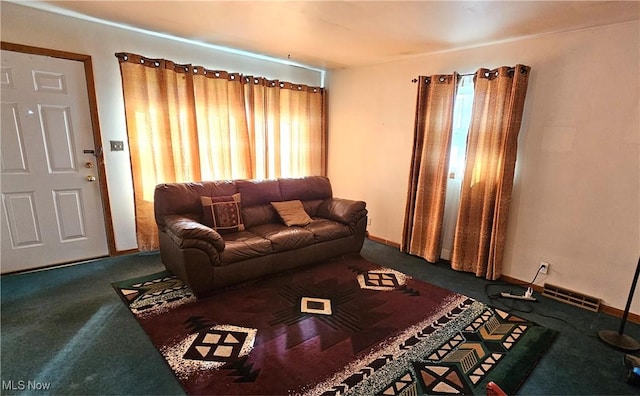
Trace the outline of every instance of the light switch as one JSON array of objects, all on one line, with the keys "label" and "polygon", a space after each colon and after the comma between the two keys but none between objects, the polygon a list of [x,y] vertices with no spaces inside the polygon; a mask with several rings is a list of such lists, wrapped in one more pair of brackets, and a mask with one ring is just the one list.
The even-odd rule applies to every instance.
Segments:
[{"label": "light switch", "polygon": [[123,151],[124,149],[124,142],[122,141],[115,141],[111,140],[110,143],[111,151]]}]

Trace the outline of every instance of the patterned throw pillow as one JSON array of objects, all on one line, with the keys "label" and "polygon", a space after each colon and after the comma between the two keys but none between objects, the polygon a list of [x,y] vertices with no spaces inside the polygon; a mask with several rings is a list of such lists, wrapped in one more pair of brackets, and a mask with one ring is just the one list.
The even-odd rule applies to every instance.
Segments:
[{"label": "patterned throw pillow", "polygon": [[241,215],[241,194],[237,193],[231,196],[209,197],[201,196],[201,200],[204,215],[203,219],[203,223],[217,231],[223,233],[228,233],[241,231],[245,229]]},{"label": "patterned throw pillow", "polygon": [[306,212],[301,201],[299,200],[292,200],[294,201],[275,202],[271,202],[271,204],[275,209],[284,223],[288,226],[292,226],[296,225],[301,226],[305,226],[313,221]]}]

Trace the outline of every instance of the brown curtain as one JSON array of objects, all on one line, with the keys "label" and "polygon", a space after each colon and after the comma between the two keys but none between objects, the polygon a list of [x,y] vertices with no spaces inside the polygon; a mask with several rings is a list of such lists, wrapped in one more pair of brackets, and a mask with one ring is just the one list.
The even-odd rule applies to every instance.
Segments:
[{"label": "brown curtain", "polygon": [[428,262],[437,262],[440,256],[442,239],[441,235],[446,194],[447,175],[449,163],[453,116],[453,110],[459,75],[455,73],[451,75],[437,75],[429,77],[419,76],[415,119],[414,140],[408,192],[401,249],[405,252],[425,258]]},{"label": "brown curtain", "polygon": [[162,181],[172,182],[201,179],[195,114],[190,109],[194,108],[193,97],[193,80],[189,65],[178,65],[170,61],[146,58],[131,54],[119,54],[130,152],[134,191],[138,249],[143,250],[151,250],[157,248],[157,227],[155,223],[153,208],[153,195],[156,184]]},{"label": "brown curtain", "polygon": [[193,79],[194,83],[195,113],[200,159],[201,179],[196,180],[211,180],[253,178],[254,174],[252,147],[245,109],[244,84],[241,74],[207,70],[203,68],[195,68]]},{"label": "brown curtain", "polygon": [[325,90],[320,88],[243,76],[237,73],[209,70],[198,66],[180,65],[168,60],[147,58],[136,54],[117,53],[121,71],[133,180],[136,217],[136,229],[139,251],[158,249],[157,229],[153,209],[153,192],[158,183],[227,179],[288,177],[326,174],[326,157]]},{"label": "brown curtain", "polygon": [[460,204],[454,239],[454,243],[451,261],[452,268],[463,271],[472,272],[477,276],[492,280],[498,279],[501,273],[508,213],[512,190],[517,148],[517,140],[521,123],[529,75],[530,67],[518,65],[514,68],[502,67],[494,70],[480,69],[475,76],[475,89],[471,123],[468,137],[465,172],[461,188]]},{"label": "brown curtain", "polygon": [[248,122],[252,131],[256,174],[256,178],[298,177],[308,175],[326,175],[326,133],[325,94],[324,89],[253,77],[246,77],[245,93]]}]

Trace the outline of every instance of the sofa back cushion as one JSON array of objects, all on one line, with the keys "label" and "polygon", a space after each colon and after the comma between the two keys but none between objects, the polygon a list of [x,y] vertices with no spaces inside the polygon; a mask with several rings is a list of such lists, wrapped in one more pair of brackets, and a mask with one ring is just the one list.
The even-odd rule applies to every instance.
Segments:
[{"label": "sofa back cushion", "polygon": [[237,180],[237,186],[238,190],[241,194],[242,203],[243,207],[249,207],[264,204],[268,204],[272,201],[283,201],[278,180]]},{"label": "sofa back cushion", "polygon": [[237,193],[241,193],[241,202],[242,216],[246,227],[269,223],[276,223],[281,221],[270,202],[301,200],[307,213],[311,216],[315,216],[321,202],[332,197],[332,191],[329,179],[323,176],[311,176],[300,178],[285,178],[274,180],[241,180],[207,181],[196,183],[167,183],[156,186],[154,200],[154,209],[157,224],[162,231],[165,227],[164,216],[169,215],[187,215],[202,222],[204,212],[201,201],[201,197],[211,197],[230,196]]},{"label": "sofa back cushion", "polygon": [[157,185],[154,192],[154,211],[156,222],[161,230],[165,228],[164,217],[168,215],[186,215],[198,219],[202,219],[203,211],[201,200],[203,196],[207,197],[230,196],[238,192],[234,181],[219,181],[213,182],[208,181],[196,183],[191,182],[179,183],[166,183]]},{"label": "sofa back cushion", "polygon": [[303,201],[320,200],[324,200],[332,197],[332,191],[330,182],[328,178],[321,176],[313,176],[309,177],[296,179],[280,179],[280,189],[283,201],[298,200]]},{"label": "sofa back cushion", "polygon": [[254,226],[271,223],[279,223],[280,220],[275,210],[272,205],[268,204],[261,204],[242,208],[242,215],[244,223],[246,228],[250,228]]}]

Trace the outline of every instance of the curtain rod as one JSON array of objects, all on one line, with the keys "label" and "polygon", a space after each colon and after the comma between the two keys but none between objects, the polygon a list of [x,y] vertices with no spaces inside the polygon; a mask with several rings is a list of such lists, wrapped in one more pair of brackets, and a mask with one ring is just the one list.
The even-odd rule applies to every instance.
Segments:
[{"label": "curtain rod", "polygon": [[114,54],[120,63],[128,62],[149,67],[158,68],[165,68],[182,73],[190,73],[195,75],[200,74],[212,78],[219,78],[231,80],[238,78],[244,79],[247,82],[254,81],[254,84],[259,84],[263,82],[267,82],[269,86],[275,87],[277,84],[282,88],[300,91],[307,88],[315,92],[324,89],[321,87],[309,86],[305,84],[300,84],[277,80],[270,80],[265,77],[245,76],[242,73],[208,69],[202,66],[189,64],[180,64],[173,61],[161,58],[150,58],[142,55],[126,52],[119,52]]},{"label": "curtain rod", "polygon": [[[472,76],[476,75],[477,72],[472,73],[458,74],[461,77],[468,76]],[[512,72],[516,69],[513,67],[509,67],[507,71]],[[419,79],[415,78],[410,81],[413,83],[417,83]],[[497,69],[494,69],[489,72],[497,71]]]},{"label": "curtain rod", "polygon": [[[457,74],[461,77],[468,76],[472,76],[476,74],[477,73],[467,73],[465,74]],[[413,83],[417,83],[419,79],[415,78],[410,81]]]}]

